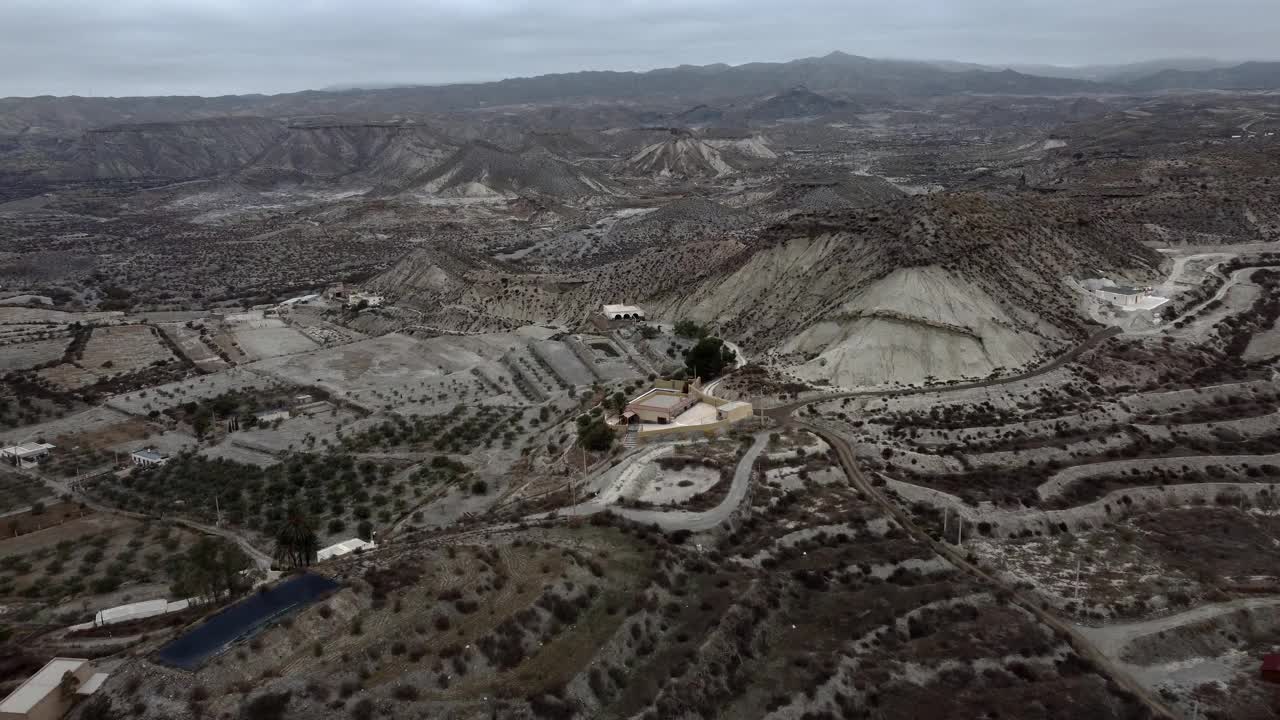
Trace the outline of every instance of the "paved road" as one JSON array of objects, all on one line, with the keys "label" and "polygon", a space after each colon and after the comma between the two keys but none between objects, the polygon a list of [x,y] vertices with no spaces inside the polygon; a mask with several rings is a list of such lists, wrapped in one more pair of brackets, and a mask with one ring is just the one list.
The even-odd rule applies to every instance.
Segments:
[{"label": "paved road", "polygon": [[986,388],[1023,381],[1052,372],[1073,361],[1084,352],[1107,339],[1120,335],[1122,331],[1118,328],[1108,328],[1097,331],[1086,340],[1058,357],[1039,367],[1017,375],[969,383],[889,390],[866,390],[827,394],[763,410],[764,414],[777,420],[788,421],[796,410],[815,403],[849,398],[882,397],[955,392],[973,389]]},{"label": "paved road", "polygon": [[844,438],[815,423],[800,421],[799,425],[821,437],[836,451],[839,460],[851,483],[891,516],[918,541],[927,545],[958,568],[976,578],[986,588],[1002,588],[1011,595],[1013,602],[1068,639],[1077,653],[1091,661],[1120,686],[1144,702],[1157,717],[1176,717],[1163,703],[1120,668],[1076,627],[1043,610],[1035,598],[1020,592],[997,577],[970,563],[960,549],[934,539],[918,527],[907,513],[881,493],[860,471],[852,448]]},{"label": "paved road", "polygon": [[[734,352],[736,357],[735,365],[735,369],[739,369],[745,366],[749,361],[747,357],[737,344],[724,340],[724,345]],[[704,387],[703,390],[709,396],[715,397],[715,390],[726,378],[728,374],[724,374]]]},{"label": "paved road", "polygon": [[[698,532],[709,530],[726,521],[741,504],[747,494],[755,462],[767,445],[770,433],[764,432],[757,434],[752,445],[740,460],[735,470],[729,493],[716,507],[704,512],[649,510],[640,510],[599,503],[593,500],[560,510],[557,514],[562,517],[591,515],[608,510],[620,516],[642,524],[655,524],[665,531],[671,532],[684,530]],[[526,518],[531,521],[546,518],[549,514],[543,513]]]}]

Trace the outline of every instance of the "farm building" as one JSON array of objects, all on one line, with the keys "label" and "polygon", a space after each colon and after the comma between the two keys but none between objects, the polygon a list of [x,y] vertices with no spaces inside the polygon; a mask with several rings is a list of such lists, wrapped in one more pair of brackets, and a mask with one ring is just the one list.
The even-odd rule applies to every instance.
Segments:
[{"label": "farm building", "polygon": [[346,555],[353,552],[362,551],[360,552],[376,549],[376,544],[358,538],[354,538],[319,550],[317,554],[317,562]]},{"label": "farm building", "polygon": [[275,409],[256,413],[254,416],[258,424],[262,425],[272,423],[278,420],[288,420],[291,416],[291,412],[287,409]]},{"label": "farm building", "polygon": [[96,691],[107,677],[105,673],[94,673],[92,664],[88,660],[71,658],[54,658],[0,703],[0,720],[57,720],[65,715],[77,700]]},{"label": "farm building", "polygon": [[661,388],[652,388],[628,403],[622,417],[628,422],[634,422],[668,424],[699,401],[695,395],[676,390]]},{"label": "farm building", "polygon": [[644,310],[636,306],[624,305],[603,305],[602,313],[608,320],[619,320],[644,321],[646,317]]},{"label": "farm building", "polygon": [[144,467],[152,467],[164,465],[168,462],[169,456],[162,454],[152,447],[132,452],[131,459],[134,465]]},{"label": "farm building", "polygon": [[24,467],[31,467],[36,465],[43,459],[49,455],[50,450],[54,449],[54,445],[47,443],[26,443],[0,449],[0,458],[4,458],[12,464]]},{"label": "farm building", "polygon": [[720,405],[717,409],[717,421],[724,421],[735,422],[752,417],[753,412],[753,407],[750,403],[739,401],[733,401]]},{"label": "farm building", "polygon": [[385,300],[384,296],[376,294],[357,292],[353,292],[348,295],[346,302],[347,307],[352,308],[363,305],[365,307],[380,307],[384,304]]},{"label": "farm building", "polygon": [[1150,292],[1149,288],[1141,288],[1126,286],[1111,286],[1109,287],[1099,288],[1096,292],[1101,299],[1117,305],[1137,305],[1149,296]]}]

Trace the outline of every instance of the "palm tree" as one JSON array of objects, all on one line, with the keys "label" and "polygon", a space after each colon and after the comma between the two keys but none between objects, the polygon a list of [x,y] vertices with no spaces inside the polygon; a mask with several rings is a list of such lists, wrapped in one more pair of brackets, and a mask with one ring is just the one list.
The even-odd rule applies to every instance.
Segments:
[{"label": "palm tree", "polygon": [[276,537],[275,560],[294,568],[306,567],[314,563],[320,546],[312,519],[307,515],[302,505],[296,502],[291,504]]}]

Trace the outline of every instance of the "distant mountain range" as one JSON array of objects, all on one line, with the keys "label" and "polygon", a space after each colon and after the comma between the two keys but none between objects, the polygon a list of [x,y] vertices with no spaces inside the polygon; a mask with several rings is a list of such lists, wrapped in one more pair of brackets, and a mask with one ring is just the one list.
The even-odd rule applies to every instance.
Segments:
[{"label": "distant mountain range", "polygon": [[[307,115],[385,115],[467,110],[521,104],[548,104],[599,101],[651,102],[683,108],[739,101],[747,104],[800,87],[833,97],[836,102],[968,94],[1047,95],[1100,92],[1147,92],[1176,89],[1280,89],[1280,63],[1251,62],[1229,67],[1212,67],[1216,61],[1196,59],[1070,69],[1036,66],[1022,67],[1042,74],[955,63],[871,59],[837,52],[825,56],[780,63],[685,66],[642,72],[594,71],[511,79],[486,83],[302,92],[270,96],[250,95],[209,98],[184,96],[133,98],[36,97],[0,99],[0,135],[28,133],[60,134],[125,123],[178,121],[231,116],[293,117]],[[814,98],[790,98],[776,112],[785,115]],[[764,120],[774,111],[764,106],[760,113]]]}]

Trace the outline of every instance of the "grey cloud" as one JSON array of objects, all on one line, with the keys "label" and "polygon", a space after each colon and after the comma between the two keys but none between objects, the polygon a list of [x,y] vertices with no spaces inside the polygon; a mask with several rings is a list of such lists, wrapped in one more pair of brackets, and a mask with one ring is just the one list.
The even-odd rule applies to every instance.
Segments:
[{"label": "grey cloud", "polygon": [[0,4],[0,95],[73,94],[215,94],[292,91],[355,82],[433,83],[484,80],[587,69],[635,70],[689,63],[776,61],[840,51],[877,57],[948,59],[993,63],[1112,63],[1171,56],[1266,57],[1272,54],[1274,28],[1280,26],[1280,6],[1272,0],[1052,0],[786,0],[312,0],[273,2],[262,0],[6,0]]}]

